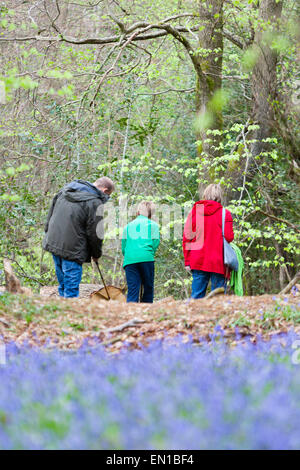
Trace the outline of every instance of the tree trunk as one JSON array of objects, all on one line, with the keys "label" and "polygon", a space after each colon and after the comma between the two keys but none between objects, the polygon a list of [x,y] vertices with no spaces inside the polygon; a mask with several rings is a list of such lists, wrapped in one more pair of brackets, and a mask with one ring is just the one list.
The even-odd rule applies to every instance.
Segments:
[{"label": "tree trunk", "polygon": [[22,287],[20,282],[19,280],[14,273],[11,265],[9,260],[4,258],[3,262],[5,277],[5,283],[6,291],[12,293],[17,294],[17,293],[29,295],[32,295],[32,290],[26,287]]},{"label": "tree trunk", "polygon": [[252,98],[253,102],[252,109],[252,114],[254,122],[259,125],[259,129],[255,132],[253,137],[256,141],[251,145],[251,153],[253,157],[257,156],[268,149],[268,144],[262,141],[271,136],[272,130],[274,126],[274,119],[273,102],[276,96],[276,69],[278,56],[275,50],[270,47],[273,32],[278,30],[278,21],[280,20],[282,9],[282,1],[272,0],[261,0],[259,8],[259,18],[263,24],[257,29],[254,39],[254,46],[257,50],[258,56],[252,75]]},{"label": "tree trunk", "polygon": [[[198,59],[203,74],[197,76],[196,99],[196,111],[201,124],[197,130],[197,139],[202,142],[198,149],[199,154],[203,151],[208,158],[213,158],[219,154],[217,148],[221,140],[221,136],[208,136],[213,141],[205,142],[207,135],[207,128],[221,130],[223,125],[222,112],[222,106],[218,103],[212,103],[211,100],[217,91],[221,91],[222,83],[223,40],[223,6],[224,0],[199,0],[200,27],[198,35],[199,39],[199,44]],[[212,182],[215,176],[210,173],[203,176],[206,181]]]},{"label": "tree trunk", "polygon": [[[255,33],[253,47],[257,54],[256,62],[252,72],[251,82],[252,96],[252,106],[251,121],[260,127],[256,130],[251,132],[248,136],[252,142],[249,146],[249,149],[243,149],[248,155],[243,169],[243,161],[237,168],[238,175],[232,174],[232,178],[234,181],[234,187],[244,187],[244,182],[252,179],[256,172],[254,165],[254,158],[264,152],[270,150],[270,143],[262,142],[271,136],[275,125],[273,103],[276,97],[276,85],[277,81],[276,72],[278,55],[275,50],[271,48],[272,34],[278,31],[278,24],[281,16],[282,6],[282,1],[272,0],[261,0],[258,13],[259,25]],[[236,192],[230,192],[229,198],[237,198],[241,196]]]}]

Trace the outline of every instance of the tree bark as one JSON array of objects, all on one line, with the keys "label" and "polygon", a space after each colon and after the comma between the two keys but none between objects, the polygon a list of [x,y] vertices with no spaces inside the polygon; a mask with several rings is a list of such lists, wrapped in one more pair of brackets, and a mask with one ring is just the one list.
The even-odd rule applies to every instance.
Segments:
[{"label": "tree bark", "polygon": [[[202,143],[198,148],[199,153],[204,152],[210,159],[218,156],[219,152],[217,149],[221,140],[222,136],[210,136],[211,142],[204,142],[207,138],[207,127],[214,129],[221,130],[223,125],[222,110],[222,106],[213,106],[211,102],[212,98],[216,92],[222,88],[223,37],[223,6],[224,0],[198,0],[200,19],[200,26],[198,35],[199,39],[199,46],[198,59],[202,71],[202,75],[197,75],[196,100],[196,111],[202,123],[204,118],[208,119],[207,126],[203,125],[199,127],[197,138]],[[209,173],[203,176],[206,181],[211,182],[215,179],[213,174]]]},{"label": "tree bark", "polygon": [[11,265],[9,260],[5,258],[4,258],[3,262],[5,277],[5,283],[6,291],[12,293],[17,294],[17,293],[29,295],[32,295],[32,290],[26,287],[22,287],[20,282],[19,280],[14,273]]},{"label": "tree bark", "polygon": [[256,141],[251,146],[251,153],[253,157],[259,155],[263,152],[268,150],[268,144],[262,141],[271,136],[274,125],[274,115],[273,102],[276,97],[276,70],[278,55],[275,50],[270,47],[271,35],[278,30],[278,23],[280,19],[282,10],[282,1],[270,0],[261,0],[259,8],[259,18],[262,22],[261,26],[257,29],[254,39],[254,47],[258,54],[257,60],[252,73],[252,114],[254,122],[260,126],[255,132],[253,137]]},{"label": "tree bark", "polygon": [[[248,134],[251,141],[249,145],[249,157],[243,169],[243,162],[237,168],[238,175],[232,175],[236,187],[242,187],[246,172],[246,180],[251,180],[255,174],[256,170],[254,166],[254,158],[269,150],[271,145],[264,141],[271,136],[275,127],[274,112],[274,101],[276,97],[277,89],[277,75],[276,77],[278,53],[271,48],[272,34],[278,31],[278,24],[281,16],[282,8],[282,1],[274,0],[261,0],[258,9],[258,15],[259,25],[255,33],[252,48],[257,53],[256,62],[252,72],[251,80],[252,102],[252,106],[251,121],[260,127]],[[239,197],[238,192],[230,192],[229,198],[235,198]],[[245,145],[243,150],[246,152]]]}]

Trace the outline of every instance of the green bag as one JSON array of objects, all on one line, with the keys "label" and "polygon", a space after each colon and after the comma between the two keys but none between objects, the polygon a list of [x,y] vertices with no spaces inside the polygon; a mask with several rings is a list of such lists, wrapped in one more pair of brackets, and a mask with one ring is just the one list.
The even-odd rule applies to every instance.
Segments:
[{"label": "green bag", "polygon": [[234,250],[236,254],[238,261],[238,271],[233,271],[231,272],[230,285],[233,289],[235,295],[239,296],[243,296],[243,286],[242,277],[244,265],[244,262],[242,256],[241,251],[237,245],[231,242],[231,246]]}]

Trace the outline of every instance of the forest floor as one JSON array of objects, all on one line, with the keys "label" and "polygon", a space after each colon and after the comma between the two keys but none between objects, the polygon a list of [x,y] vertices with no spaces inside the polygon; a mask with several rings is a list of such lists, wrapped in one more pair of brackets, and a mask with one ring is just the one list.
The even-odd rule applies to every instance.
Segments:
[{"label": "forest floor", "polygon": [[14,341],[18,344],[27,343],[38,346],[55,347],[72,350],[87,342],[93,347],[100,343],[109,351],[114,353],[120,351],[122,347],[137,348],[156,339],[165,339],[171,341],[180,334],[182,341],[193,341],[197,343],[204,339],[209,340],[213,334],[222,330],[222,334],[232,345],[248,336],[254,343],[259,335],[268,340],[273,336],[293,329],[300,334],[300,293],[297,289],[287,295],[270,295],[238,297],[233,295],[220,295],[207,299],[184,301],[175,301],[172,297],[163,299],[152,304],[128,304],[115,301],[94,300],[89,297],[90,291],[96,287],[92,285],[82,286],[81,297],[77,299],[57,299],[55,288],[44,288],[40,295],[27,296],[20,294],[16,295],[5,293],[0,294],[0,336],[6,342]]}]

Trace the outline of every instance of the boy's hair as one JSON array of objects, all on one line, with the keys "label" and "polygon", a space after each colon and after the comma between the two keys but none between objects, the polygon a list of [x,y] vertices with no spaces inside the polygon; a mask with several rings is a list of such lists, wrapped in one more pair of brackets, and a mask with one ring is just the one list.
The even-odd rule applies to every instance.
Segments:
[{"label": "boy's hair", "polygon": [[220,203],[222,202],[223,195],[221,186],[218,184],[211,184],[207,186],[203,193],[202,199],[205,200],[211,200],[216,201]]},{"label": "boy's hair", "polygon": [[155,210],[155,206],[153,202],[151,201],[144,201],[146,200],[142,201],[138,204],[137,211],[138,214],[141,215],[148,217],[150,220],[154,214]]}]

